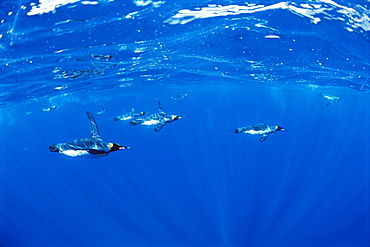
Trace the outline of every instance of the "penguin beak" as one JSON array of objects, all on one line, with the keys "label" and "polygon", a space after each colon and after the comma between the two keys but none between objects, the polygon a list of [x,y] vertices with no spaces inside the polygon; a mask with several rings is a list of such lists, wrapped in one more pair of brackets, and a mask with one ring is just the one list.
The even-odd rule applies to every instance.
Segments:
[{"label": "penguin beak", "polygon": [[183,118],[185,116],[177,116],[173,115],[172,118],[173,121]]},{"label": "penguin beak", "polygon": [[131,147],[121,146],[120,145],[119,150],[127,149],[131,149]]}]

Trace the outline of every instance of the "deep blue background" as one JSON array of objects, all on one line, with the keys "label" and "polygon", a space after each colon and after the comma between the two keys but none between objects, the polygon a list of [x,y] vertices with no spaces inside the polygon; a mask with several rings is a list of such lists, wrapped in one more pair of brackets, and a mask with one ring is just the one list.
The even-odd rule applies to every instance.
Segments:
[{"label": "deep blue background", "polygon": [[[275,9],[252,13],[195,20],[185,24],[169,24],[168,20],[184,9],[196,10],[215,2],[203,1],[179,1],[163,2],[159,7],[152,3],[145,5],[117,1],[99,1],[98,5],[69,4],[47,14],[27,16],[31,2],[4,1],[0,5],[0,60],[3,65],[0,70],[0,246],[307,246],[370,246],[369,159],[370,126],[369,105],[369,33],[367,29],[368,3],[359,1],[337,2],[361,15],[344,16],[333,4],[317,1],[329,10],[314,16],[322,19],[320,23],[314,25],[310,19],[285,9]],[[73,158],[49,152],[48,145],[90,136],[89,125],[85,110],[96,114],[102,106],[107,109],[106,113],[95,116],[103,139],[133,148],[115,152],[101,158]],[[157,112],[159,100],[167,113],[186,116],[156,132],[148,126],[131,126],[125,121],[113,122],[113,117],[129,112],[133,106],[137,111]],[[283,126],[285,131],[274,133],[263,144],[258,141],[259,137],[234,133],[235,128],[260,123]],[[327,101],[319,93],[338,96],[342,99],[326,107]],[[168,98],[185,93],[190,94],[180,104]],[[218,1],[220,5],[245,4],[237,1]],[[57,110],[42,112],[43,107],[57,105]],[[96,59],[92,55],[111,55],[112,59]],[[80,72],[81,77],[69,78],[64,76]],[[278,35],[280,39],[268,39],[265,35]],[[268,7],[277,2],[259,1]],[[290,6],[301,7],[300,3],[287,2]],[[137,11],[133,18],[124,17]]]},{"label": "deep blue background", "polygon": [[[7,110],[15,122],[2,124],[2,151],[2,206],[2,246],[47,246],[166,245],[220,245],[224,246],[301,245],[315,246],[336,245],[368,246],[369,242],[369,177],[368,145],[370,136],[366,130],[369,123],[365,102],[369,100],[368,95],[354,91],[331,89],[331,93],[341,96],[342,100],[327,107],[325,100],[318,95],[318,91],[298,88],[251,86],[240,87],[230,86],[173,87],[159,92],[149,86],[140,90],[141,98],[128,93],[111,100],[101,100],[97,103],[69,102],[60,109],[50,112],[35,112],[29,115],[20,114],[35,106],[25,104]],[[97,159],[72,158],[47,151],[47,146],[53,143],[89,136],[89,128],[85,110],[100,110],[98,104],[103,104],[109,111],[96,117],[102,137],[107,140],[130,146],[131,150],[119,151]],[[173,123],[157,133],[145,126],[130,126],[125,122],[114,122],[111,117],[130,110],[131,104],[138,110],[156,111],[158,98],[169,113],[182,114],[185,118]],[[258,119],[283,126],[286,130],[271,135],[264,143],[260,143],[257,137],[232,133],[235,127],[258,123]],[[186,92],[190,94],[181,104],[168,100],[167,96]],[[79,97],[90,98],[91,93]]]}]

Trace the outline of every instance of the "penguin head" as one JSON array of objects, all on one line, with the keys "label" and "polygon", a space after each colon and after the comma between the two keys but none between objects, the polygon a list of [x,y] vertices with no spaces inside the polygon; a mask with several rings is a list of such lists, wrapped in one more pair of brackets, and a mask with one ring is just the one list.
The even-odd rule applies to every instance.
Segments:
[{"label": "penguin head", "polygon": [[285,129],[280,126],[276,126],[276,131],[285,130]]},{"label": "penguin head", "polygon": [[126,149],[130,149],[130,147],[122,146],[116,143],[109,143],[110,152],[120,150]]},{"label": "penguin head", "polygon": [[185,116],[182,116],[172,115],[171,119],[172,117],[172,121],[174,121],[182,118]]}]

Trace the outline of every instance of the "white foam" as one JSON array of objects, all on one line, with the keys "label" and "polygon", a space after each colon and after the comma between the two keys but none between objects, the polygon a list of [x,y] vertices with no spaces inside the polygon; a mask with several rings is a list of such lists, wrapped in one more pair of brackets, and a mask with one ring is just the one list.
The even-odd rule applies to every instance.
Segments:
[{"label": "white foam", "polygon": [[152,1],[150,0],[134,0],[133,3],[138,6],[146,6],[152,3]]},{"label": "white foam", "polygon": [[[370,11],[361,6],[357,5],[356,9],[344,6],[337,3],[332,0],[319,0],[314,3],[303,3],[298,5],[293,2],[281,2],[270,5],[258,5],[254,4],[238,5],[218,5],[214,4],[203,7],[198,7],[193,10],[185,9],[180,10],[173,16],[164,21],[172,25],[179,24],[185,24],[198,19],[245,14],[250,14],[264,11],[280,9],[284,9],[288,10],[294,14],[311,19],[312,23],[317,24],[322,21],[322,18],[336,20],[345,22],[347,26],[345,28],[350,31],[351,30],[360,28],[366,31],[370,31]],[[333,13],[337,13],[339,15],[333,15]],[[342,18],[344,14],[346,18]]]},{"label": "white foam", "polygon": [[152,4],[153,7],[158,7],[164,3],[165,2],[161,1],[154,2],[151,0],[134,0],[133,3],[138,6],[142,6],[144,7],[150,5],[148,4]]},{"label": "white foam", "polygon": [[85,5],[96,5],[99,3],[96,1],[82,1],[81,3]]},{"label": "white foam", "polygon": [[34,4],[31,4],[31,10],[26,14],[30,16],[40,14],[48,13],[56,10],[56,8],[72,3],[74,3],[79,1],[81,0],[39,0],[39,4],[38,5]]}]

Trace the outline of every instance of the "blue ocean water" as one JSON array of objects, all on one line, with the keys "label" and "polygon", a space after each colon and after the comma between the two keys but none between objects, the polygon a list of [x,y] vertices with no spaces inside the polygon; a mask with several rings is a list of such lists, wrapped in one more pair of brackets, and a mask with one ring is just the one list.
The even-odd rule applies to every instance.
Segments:
[{"label": "blue ocean water", "polygon": [[[9,1],[0,2],[0,89],[0,246],[330,246],[370,246],[369,173],[370,117],[369,113],[370,21],[370,1],[309,0],[303,1],[199,1],[105,0],[91,1],[69,0]],[[102,138],[131,148],[97,158],[70,157],[48,151],[48,145],[88,137],[90,133],[86,110],[94,114]],[[167,113],[186,116],[156,132],[152,126],[130,126],[127,121],[113,121],[113,117],[135,110],[157,113],[159,101]],[[235,128],[257,124],[261,122],[282,126],[285,130],[271,134],[265,142],[259,142],[259,136],[233,133]],[[339,101],[329,102],[320,93],[340,97]],[[189,94],[180,102],[169,98],[180,94]]]}]

